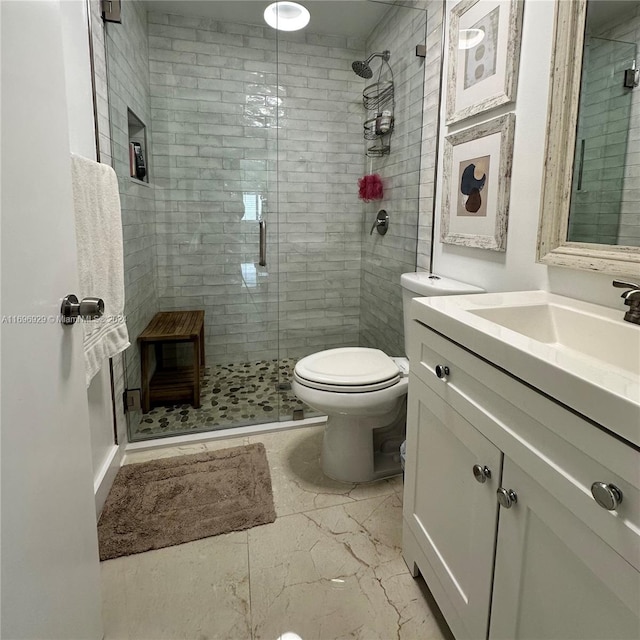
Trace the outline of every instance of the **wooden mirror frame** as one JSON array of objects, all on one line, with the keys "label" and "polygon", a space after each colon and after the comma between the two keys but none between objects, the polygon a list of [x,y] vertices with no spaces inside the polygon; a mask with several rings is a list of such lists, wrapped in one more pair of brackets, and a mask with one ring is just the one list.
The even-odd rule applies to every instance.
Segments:
[{"label": "wooden mirror frame", "polygon": [[538,235],[537,261],[550,265],[592,271],[621,276],[640,277],[640,247],[606,245],[593,243],[569,242],[567,238],[573,171],[573,165],[580,92],[587,0],[556,0],[554,46],[552,57],[550,89],[540,223]]}]

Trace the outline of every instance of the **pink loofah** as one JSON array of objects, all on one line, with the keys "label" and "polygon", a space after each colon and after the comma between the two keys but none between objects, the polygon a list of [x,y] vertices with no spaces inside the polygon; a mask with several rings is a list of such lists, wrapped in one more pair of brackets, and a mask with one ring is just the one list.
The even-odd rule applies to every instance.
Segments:
[{"label": "pink loofah", "polygon": [[375,200],[381,200],[383,197],[383,186],[381,178],[378,174],[368,174],[359,179],[359,198],[367,202]]}]

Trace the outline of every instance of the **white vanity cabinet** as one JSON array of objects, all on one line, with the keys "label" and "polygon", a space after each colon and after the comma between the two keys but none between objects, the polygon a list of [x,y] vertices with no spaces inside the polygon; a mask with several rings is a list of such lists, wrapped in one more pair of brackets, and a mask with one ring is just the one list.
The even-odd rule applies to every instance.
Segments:
[{"label": "white vanity cabinet", "polygon": [[[410,533],[405,529],[405,546],[409,534],[425,556],[433,578],[427,581],[452,629],[464,629],[464,633],[458,632],[457,637],[471,637],[473,629],[487,629],[490,602],[498,508],[496,491],[500,485],[502,455],[499,449],[424,384],[414,382],[408,408],[408,423],[417,426],[407,432],[407,457],[405,469],[405,518],[411,522]],[[484,483],[477,482],[472,472],[474,465],[479,465]],[[426,580],[424,565],[416,561]]]},{"label": "white vanity cabinet", "polygon": [[488,637],[498,639],[524,638],[569,639],[640,639],[639,613],[640,609],[640,575],[637,570],[564,505],[507,457],[504,462],[503,483],[505,487],[517,487],[518,506],[501,512],[498,533],[490,633]]},{"label": "white vanity cabinet", "polygon": [[[403,540],[405,560],[414,573],[423,575],[456,638],[505,639],[534,638],[538,640],[640,638],[640,456],[634,448],[473,353],[473,345],[458,345],[414,320],[409,339],[411,368],[408,411]],[[623,495],[617,510],[609,511],[597,504],[590,491],[594,481],[615,486]],[[498,501],[498,490],[503,494],[501,507]]]}]

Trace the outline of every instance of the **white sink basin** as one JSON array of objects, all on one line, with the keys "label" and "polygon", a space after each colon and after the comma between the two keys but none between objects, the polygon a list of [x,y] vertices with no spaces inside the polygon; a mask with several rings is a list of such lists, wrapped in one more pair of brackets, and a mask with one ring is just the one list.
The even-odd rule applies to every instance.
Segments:
[{"label": "white sink basin", "polygon": [[530,305],[497,307],[471,310],[470,313],[535,340],[552,346],[557,349],[572,350],[579,356],[596,359],[609,365],[627,370],[636,375],[640,375],[640,327],[621,321],[623,312],[601,308],[609,314],[613,311],[617,317],[613,318],[558,304],[546,303]]},{"label": "white sink basin", "polygon": [[634,444],[640,446],[640,326],[625,322],[623,318],[626,308],[621,302],[618,310],[540,291],[502,293],[424,298],[416,299],[412,304],[412,317],[458,343]]}]

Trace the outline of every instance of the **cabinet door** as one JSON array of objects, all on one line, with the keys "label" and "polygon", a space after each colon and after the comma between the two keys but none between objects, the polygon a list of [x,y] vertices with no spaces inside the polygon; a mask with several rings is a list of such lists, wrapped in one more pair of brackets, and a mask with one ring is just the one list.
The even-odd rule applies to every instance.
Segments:
[{"label": "cabinet door", "polygon": [[[411,380],[407,429],[407,460],[406,464],[404,520],[420,550],[413,558],[404,558],[417,564],[456,638],[487,638],[497,517],[496,491],[499,485],[502,453],[467,421],[425,385],[415,377]],[[488,467],[492,475],[483,483],[476,481],[473,470],[475,464]]]},{"label": "cabinet door", "polygon": [[509,459],[505,457],[502,486],[516,492],[518,502],[508,509],[501,509],[497,546],[490,638],[504,640],[532,639],[539,640],[596,640],[626,638],[636,640],[640,637],[640,574],[580,519]]}]

